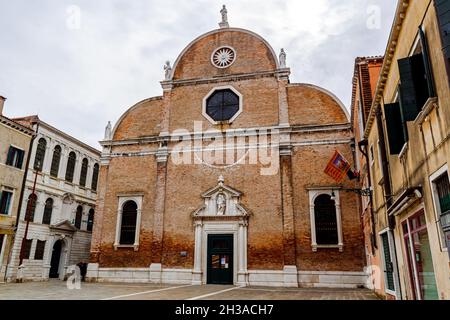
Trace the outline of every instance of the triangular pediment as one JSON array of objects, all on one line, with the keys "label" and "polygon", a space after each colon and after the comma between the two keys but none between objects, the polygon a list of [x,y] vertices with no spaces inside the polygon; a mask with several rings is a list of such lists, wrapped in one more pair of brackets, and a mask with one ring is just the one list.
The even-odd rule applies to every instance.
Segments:
[{"label": "triangular pediment", "polygon": [[76,227],[72,225],[70,221],[66,220],[59,222],[53,225],[50,225],[50,228],[53,229],[67,231],[76,231],[77,229]]}]

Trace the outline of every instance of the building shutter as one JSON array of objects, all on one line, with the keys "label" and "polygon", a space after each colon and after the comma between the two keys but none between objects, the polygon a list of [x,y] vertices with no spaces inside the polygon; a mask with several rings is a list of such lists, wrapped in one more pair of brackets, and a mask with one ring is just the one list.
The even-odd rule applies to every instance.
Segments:
[{"label": "building shutter", "polygon": [[[401,86],[400,92],[401,98],[401,108],[403,120],[405,122],[410,121],[414,121],[419,113],[423,105],[418,106],[420,103],[417,98],[418,94],[415,80],[418,80],[417,73],[418,65],[418,61],[417,56],[410,57],[398,60],[399,72],[400,72]],[[422,60],[421,54],[420,59]]]},{"label": "building shutter", "polygon": [[435,0],[434,2],[438,18],[441,34],[444,54],[446,58],[450,59],[450,0]]},{"label": "building shutter", "polygon": [[404,136],[402,120],[399,103],[395,103],[391,104],[385,104],[384,107],[388,137],[390,154],[393,155],[399,154],[402,148],[406,141]]},{"label": "building shutter", "polygon": [[431,97],[436,97],[435,90],[434,80],[432,66],[430,58],[428,42],[425,34],[422,28],[420,26],[419,31],[419,33],[421,41],[422,47],[422,54],[425,72],[426,76],[428,91],[428,96]]},{"label": "building shutter", "polygon": [[386,283],[387,289],[392,290],[390,291],[395,291],[395,287],[393,271],[393,265],[391,257],[389,242],[388,234],[386,233],[385,233],[381,236],[382,240],[383,249],[385,265]]},{"label": "building shutter", "polygon": [[9,165],[14,165],[13,161],[14,157],[14,152],[15,154],[14,150],[15,148],[11,146],[10,146],[8,151],[7,160],[6,164]]}]

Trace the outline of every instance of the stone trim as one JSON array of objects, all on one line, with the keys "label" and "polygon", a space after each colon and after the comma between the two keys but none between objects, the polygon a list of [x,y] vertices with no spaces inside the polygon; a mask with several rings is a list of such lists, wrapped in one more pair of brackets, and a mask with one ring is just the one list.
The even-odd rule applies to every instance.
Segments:
[{"label": "stone trim", "polygon": [[[122,196],[118,195],[118,210],[116,224],[115,241],[113,245],[115,252],[120,248],[134,248],[134,252],[139,250],[139,241],[140,231],[141,219],[143,200],[143,195],[139,195],[131,196],[132,195]],[[124,204],[129,201],[134,201],[137,206],[137,215],[135,237],[135,241],[133,245],[124,245],[120,244],[120,236],[122,220],[122,216],[123,208]]]},{"label": "stone trim", "polygon": [[[316,190],[312,189],[308,191],[309,195],[310,209],[311,236],[311,243],[312,251],[315,252],[322,248],[337,248],[341,252],[343,252],[343,241],[342,222],[340,200],[340,196],[339,189],[335,190],[336,189],[320,189]],[[318,245],[316,238],[315,212],[315,207],[314,203],[316,198],[321,195],[326,194],[331,196],[334,191],[335,197],[336,218],[337,224],[338,240],[338,244],[334,245]]]}]

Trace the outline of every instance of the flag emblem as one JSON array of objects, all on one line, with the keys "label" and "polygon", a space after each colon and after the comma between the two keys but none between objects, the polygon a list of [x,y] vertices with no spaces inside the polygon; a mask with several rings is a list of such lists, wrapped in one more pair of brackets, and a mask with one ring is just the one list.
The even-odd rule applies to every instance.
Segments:
[{"label": "flag emblem", "polygon": [[342,181],[347,174],[351,167],[350,163],[346,160],[342,154],[340,154],[336,149],[335,153],[325,169],[325,171],[324,172],[338,182],[342,182]]}]

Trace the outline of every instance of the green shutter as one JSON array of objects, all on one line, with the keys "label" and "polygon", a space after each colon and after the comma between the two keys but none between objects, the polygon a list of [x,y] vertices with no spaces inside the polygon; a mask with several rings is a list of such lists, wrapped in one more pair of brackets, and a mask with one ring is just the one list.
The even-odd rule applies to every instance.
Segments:
[{"label": "green shutter", "polygon": [[444,55],[450,59],[450,0],[436,0],[434,1],[440,28],[443,47]]},{"label": "green shutter", "polygon": [[384,233],[381,237],[382,239],[384,258],[385,266],[386,282],[387,288],[392,291],[395,291],[395,285],[394,280],[393,267],[390,250],[388,234]]},{"label": "green shutter", "polygon": [[390,155],[394,155],[399,154],[404,145],[406,141],[404,137],[403,127],[402,120],[399,103],[394,103],[390,104],[385,104],[384,109],[386,122],[386,126],[388,135]]},{"label": "green shutter", "polygon": [[419,31],[419,33],[421,41],[422,47],[422,54],[425,72],[426,76],[428,91],[428,96],[430,97],[434,97],[436,96],[435,91],[434,80],[432,66],[429,53],[429,48],[427,39],[425,34],[422,28],[420,26]]}]

